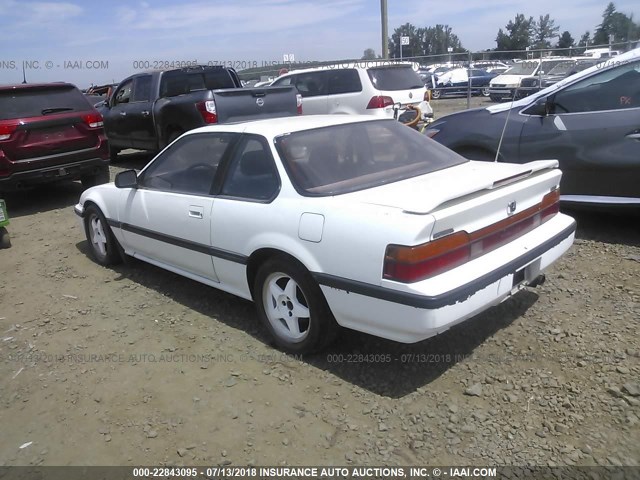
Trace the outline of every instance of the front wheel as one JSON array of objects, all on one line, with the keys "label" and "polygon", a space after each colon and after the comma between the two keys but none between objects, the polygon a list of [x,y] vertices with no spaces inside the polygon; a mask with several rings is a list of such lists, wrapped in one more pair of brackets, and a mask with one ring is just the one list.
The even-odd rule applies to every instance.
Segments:
[{"label": "front wheel", "polygon": [[318,285],[307,271],[292,260],[277,257],[268,260],[260,267],[255,278],[253,294],[259,317],[274,339],[277,346],[283,350],[293,353],[309,353],[322,349],[334,340],[338,330],[338,326]]},{"label": "front wheel", "polygon": [[489,88],[490,87],[483,87],[481,90],[481,95],[484,97],[490,97]]},{"label": "front wheel", "polygon": [[109,182],[110,178],[110,174],[108,166],[99,167],[97,172],[91,175],[86,175],[81,178],[81,182],[84,188],[89,188],[98,185],[104,184]]},{"label": "front wheel", "polygon": [[500,102],[502,101],[502,97],[497,95],[489,95],[491,101],[496,102]]},{"label": "front wheel", "polygon": [[118,251],[117,241],[114,236],[103,214],[97,206],[91,205],[86,208],[84,216],[84,223],[86,236],[92,256],[96,262],[104,266],[112,265],[120,263],[122,259]]},{"label": "front wheel", "polygon": [[431,98],[434,99],[438,99],[441,97],[442,93],[443,92],[439,89],[433,89],[431,93]]}]

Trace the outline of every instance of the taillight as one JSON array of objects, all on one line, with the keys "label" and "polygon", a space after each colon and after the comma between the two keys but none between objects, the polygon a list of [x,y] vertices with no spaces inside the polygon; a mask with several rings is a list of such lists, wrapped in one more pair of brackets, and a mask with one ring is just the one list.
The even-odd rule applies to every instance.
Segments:
[{"label": "taillight", "polygon": [[452,269],[498,248],[529,232],[547,221],[559,212],[559,190],[556,189],[544,196],[542,202],[510,217],[471,233],[462,231],[416,246],[388,245],[385,254],[383,273],[383,278],[406,283],[410,283],[426,279]]},{"label": "taillight", "polygon": [[303,101],[302,96],[301,94],[296,94],[297,106],[297,114],[302,114],[302,105]]},{"label": "taillight", "polygon": [[393,106],[394,104],[392,97],[378,95],[380,96],[373,96],[370,100],[367,106],[367,110],[368,109],[384,108],[388,106]]},{"label": "taillight", "polygon": [[104,123],[103,122],[103,118],[100,113],[96,112],[87,114],[82,117],[83,121],[91,128],[98,128],[103,127]]},{"label": "taillight", "polygon": [[205,123],[209,124],[218,123],[218,119],[217,114],[215,100],[207,100],[209,101],[200,102],[196,104],[196,106],[202,117]]},{"label": "taillight", "polygon": [[8,140],[11,136],[16,130],[18,126],[18,124],[2,124],[4,125],[0,125],[0,141]]}]

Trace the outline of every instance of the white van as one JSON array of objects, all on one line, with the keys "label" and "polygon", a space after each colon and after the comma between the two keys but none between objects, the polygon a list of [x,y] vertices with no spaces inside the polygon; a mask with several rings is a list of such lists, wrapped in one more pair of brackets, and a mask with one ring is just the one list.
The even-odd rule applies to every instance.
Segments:
[{"label": "white van", "polygon": [[561,63],[566,62],[570,58],[560,57],[546,59],[534,59],[519,61],[503,74],[491,79],[489,87],[489,95],[492,100],[497,102],[505,98],[521,98],[531,92],[519,92],[522,80],[532,78],[543,75],[549,72],[552,68]]},{"label": "white van", "polygon": [[368,61],[364,60],[308,69],[295,70],[283,75],[274,81],[271,85],[294,85],[303,97],[303,114],[366,114],[390,118],[394,117],[394,104],[400,104],[400,113],[404,112],[409,105],[419,106],[424,118],[433,112],[427,101],[427,89],[411,63],[394,63],[386,61]]}]

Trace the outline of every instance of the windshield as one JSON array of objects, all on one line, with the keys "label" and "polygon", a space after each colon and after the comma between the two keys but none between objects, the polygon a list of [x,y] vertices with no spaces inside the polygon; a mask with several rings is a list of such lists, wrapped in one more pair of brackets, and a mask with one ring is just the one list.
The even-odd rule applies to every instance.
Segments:
[{"label": "windshield", "polygon": [[562,62],[558,64],[549,70],[548,75],[563,75],[567,74],[570,70],[575,69],[576,62],[572,61],[565,61],[567,62]]},{"label": "windshield", "polygon": [[337,195],[391,183],[453,166],[468,161],[440,144],[394,120],[380,120],[338,125],[296,132],[280,136],[276,140],[276,147],[297,191],[304,195],[320,196]]},{"label": "windshield", "polygon": [[0,120],[34,117],[55,113],[62,113],[91,111],[92,107],[84,95],[75,87],[66,85],[37,88],[29,88],[0,91]]},{"label": "windshield", "polygon": [[423,84],[418,75],[410,66],[386,66],[388,67],[368,68],[368,75],[376,89],[384,91],[395,91],[422,88]]},{"label": "windshield", "polygon": [[524,61],[517,63],[506,72],[504,74],[515,75],[533,75],[537,68],[540,62],[534,61]]}]

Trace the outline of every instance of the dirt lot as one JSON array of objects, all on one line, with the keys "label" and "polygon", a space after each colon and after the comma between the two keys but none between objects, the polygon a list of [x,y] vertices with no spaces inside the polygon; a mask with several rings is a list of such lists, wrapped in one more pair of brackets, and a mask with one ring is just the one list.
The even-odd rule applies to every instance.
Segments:
[{"label": "dirt lot", "polygon": [[[252,304],[143,263],[102,268],[90,260],[84,234],[71,208],[81,193],[80,184],[63,184],[7,197],[13,248],[0,251],[0,465],[86,465],[193,464],[274,465],[554,464],[559,465],[640,464],[640,235],[637,215],[575,214],[580,226],[575,246],[548,274],[546,285],[520,294],[480,316],[436,338],[413,345],[397,344],[354,332],[345,332],[328,353],[301,358],[287,357],[271,347],[264,331],[257,323]],[[148,157],[133,153],[111,171],[143,166]],[[436,114],[450,104],[461,100],[435,101]],[[390,354],[387,361],[376,354]]]}]

